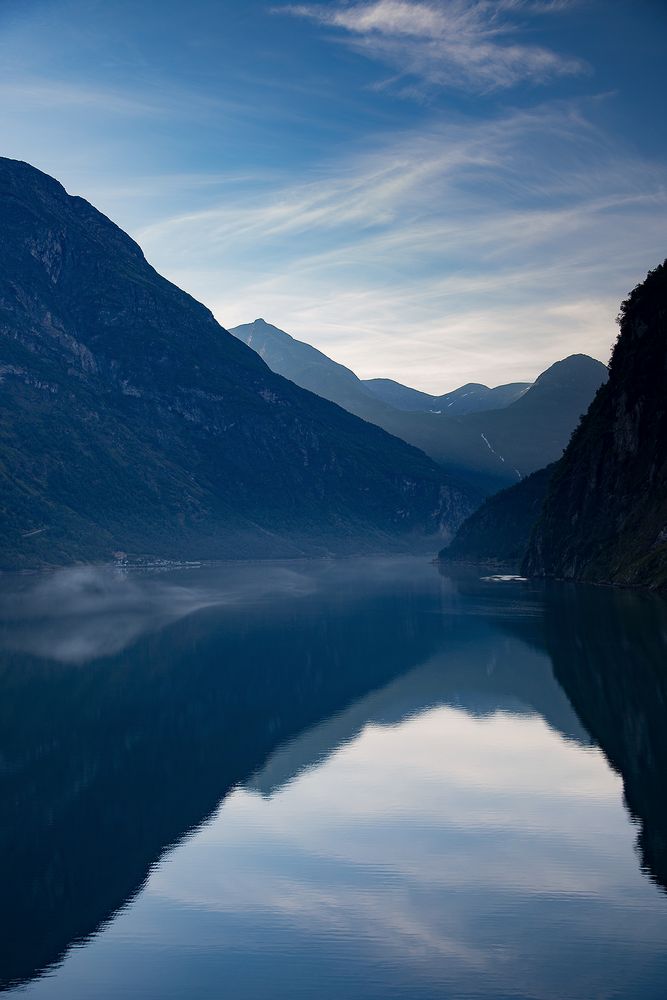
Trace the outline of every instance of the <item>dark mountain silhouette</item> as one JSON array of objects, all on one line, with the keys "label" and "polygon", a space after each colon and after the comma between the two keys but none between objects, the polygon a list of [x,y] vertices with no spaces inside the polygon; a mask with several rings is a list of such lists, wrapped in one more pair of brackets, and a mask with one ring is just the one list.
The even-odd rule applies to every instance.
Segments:
[{"label": "dark mountain silhouette", "polygon": [[607,375],[605,366],[586,355],[574,355],[552,366],[511,403],[504,402],[501,408],[453,416],[445,412],[421,412],[398,409],[376,395],[348,369],[336,364],[320,352],[259,319],[257,322],[230,331],[258,351],[273,370],[318,393],[421,449],[458,479],[463,478],[483,495],[489,495],[559,458],[579,420]]},{"label": "dark mountain silhouette", "polygon": [[613,352],[609,381],[599,392],[570,443],[551,480],[541,517],[533,534],[524,565],[525,572],[534,575],[599,582],[662,587],[667,585],[667,393],[667,262],[650,273],[621,306],[619,336]]},{"label": "dark mountain silhouette", "polygon": [[271,372],[258,356],[221,328],[207,309],[156,273],[130,238],[84,200],[69,196],[58,182],[24,163],[0,158],[0,509],[3,521],[0,568],[109,557],[114,550],[169,559],[375,550],[415,543],[433,532],[450,529],[473,508],[473,500],[420,452]]}]

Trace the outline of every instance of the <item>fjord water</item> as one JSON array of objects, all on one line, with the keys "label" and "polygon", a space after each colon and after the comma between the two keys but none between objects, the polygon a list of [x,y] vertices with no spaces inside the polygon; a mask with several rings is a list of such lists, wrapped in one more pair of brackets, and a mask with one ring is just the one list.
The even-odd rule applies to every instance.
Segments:
[{"label": "fjord water", "polygon": [[657,596],[595,588],[486,581],[471,572],[452,578],[422,560],[241,564],[157,573],[77,568],[39,577],[5,578],[0,596],[1,985],[7,995],[38,1000],[133,998],[442,998],[659,998],[667,980],[667,726],[667,607]]}]

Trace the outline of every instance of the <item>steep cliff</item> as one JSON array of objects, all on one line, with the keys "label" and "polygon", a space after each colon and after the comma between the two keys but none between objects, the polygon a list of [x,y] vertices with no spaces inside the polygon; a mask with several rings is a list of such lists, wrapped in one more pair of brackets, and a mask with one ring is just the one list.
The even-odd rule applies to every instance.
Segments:
[{"label": "steep cliff", "polygon": [[557,467],[523,565],[525,574],[607,583],[664,587],[667,579],[667,263],[655,268],[621,306],[620,331],[611,362],[609,381],[599,391]]}]

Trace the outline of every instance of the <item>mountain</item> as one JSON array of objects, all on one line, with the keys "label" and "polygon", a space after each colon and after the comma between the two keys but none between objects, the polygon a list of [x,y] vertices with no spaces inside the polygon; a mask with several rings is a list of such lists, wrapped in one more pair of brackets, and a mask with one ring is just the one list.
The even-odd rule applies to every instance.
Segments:
[{"label": "mountain", "polygon": [[432,414],[403,414],[405,439],[418,446],[452,473],[472,477],[487,496],[516,482],[560,458],[578,421],[607,375],[607,367],[586,355],[575,355],[556,363],[546,370],[522,396],[504,408],[454,417]]},{"label": "mountain", "polygon": [[336,362],[312,346],[295,338],[260,318],[251,323],[232,328],[228,331],[253,349],[273,370],[301,386],[375,422],[388,418],[386,408],[408,412],[438,413],[447,411],[449,416],[502,408],[515,401],[531,387],[532,383],[516,383],[490,388],[481,384],[471,383],[443,395],[432,395],[411,388],[389,379],[361,380],[348,368]]},{"label": "mountain", "polygon": [[436,408],[436,396],[409,387],[390,379],[382,378],[362,380],[364,387],[376,397],[394,408],[410,412],[430,412]]},{"label": "mountain", "polygon": [[525,555],[533,528],[540,514],[550,480],[558,464],[553,463],[545,468],[537,471],[518,483],[488,498],[460,527],[451,543],[439,553],[439,560],[446,561],[475,562],[517,568]]},{"label": "mountain", "polygon": [[460,388],[435,398],[436,408],[451,415],[465,415],[469,413],[480,412],[505,408],[518,399],[528,391],[533,383],[513,383],[490,388],[485,385],[477,383],[468,383]]},{"label": "mountain", "polygon": [[473,500],[423,454],[327,401],[274,374],[259,357],[218,325],[210,311],[155,272],[136,243],[83,199],[69,196],[59,183],[24,162],[0,158],[0,509],[4,523],[0,540],[0,568],[107,558],[117,550],[141,556],[189,559],[370,550],[413,544],[430,533],[449,530],[473,508]]},{"label": "mountain", "polygon": [[230,333],[255,351],[266,363],[273,372],[283,376],[296,384],[361,416],[365,416],[364,408],[368,407],[368,413],[381,412],[382,408],[377,402],[374,395],[366,389],[361,381],[351,370],[337,363],[310,345],[295,339],[285,332],[261,319],[254,322],[230,329]]},{"label": "mountain", "polygon": [[[559,458],[579,420],[607,375],[607,367],[586,355],[574,355],[554,364],[512,402],[496,409],[453,415],[447,412],[421,412],[398,409],[376,395],[348,369],[333,362],[323,354],[262,320],[229,331],[259,352],[271,369],[338,403],[358,416],[379,426],[419,448],[459,479],[465,479],[484,496],[510,485]],[[509,390],[519,392],[515,385],[488,391]]]},{"label": "mountain", "polygon": [[465,419],[468,429],[478,431],[490,450],[501,456],[510,467],[524,476],[559,458],[580,418],[586,411],[599,387],[608,377],[607,367],[587,355],[576,354],[556,363],[539,376],[533,385],[510,405],[498,410],[469,414]]},{"label": "mountain", "polygon": [[502,408],[509,405],[525,393],[533,383],[514,383],[491,388],[479,383],[470,383],[443,395],[433,396],[405,386],[388,379],[364,380],[363,384],[376,396],[396,408],[408,411],[446,413],[451,416]]},{"label": "mountain", "polygon": [[540,520],[535,528],[524,564],[525,571],[533,575],[607,583],[661,587],[667,585],[667,355],[667,261],[636,287],[621,307],[619,336],[612,355],[609,380],[597,395],[571,441],[551,481]]}]

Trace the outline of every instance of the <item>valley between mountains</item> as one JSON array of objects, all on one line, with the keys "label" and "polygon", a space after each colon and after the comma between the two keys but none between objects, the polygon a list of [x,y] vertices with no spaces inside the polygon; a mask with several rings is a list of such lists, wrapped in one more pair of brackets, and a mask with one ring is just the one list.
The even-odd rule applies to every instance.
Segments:
[{"label": "valley between mountains", "polygon": [[0,566],[7,570],[115,558],[188,560],[438,549],[490,492],[529,473],[547,457],[557,457],[606,372],[603,366],[586,357],[569,358],[548,370],[534,384],[488,390],[478,385],[408,410],[389,403],[386,384],[363,384],[352,372],[261,321],[228,334],[205,307],[156,273],[137,244],[94,207],[27,163],[0,159],[0,506],[4,521]]},{"label": "valley between mountains", "polygon": [[[70,196],[58,182],[25,163],[0,158],[0,509],[4,518],[0,569],[35,568],[81,561],[205,560],[406,551],[443,552],[445,557],[523,562],[526,573],[662,585],[665,526],[662,381],[648,374],[664,370],[665,267],[655,270],[625,303],[611,369],[581,353],[556,362],[533,381],[490,388],[475,382],[437,397],[383,378],[362,381],[349,369],[262,319],[227,332],[208,309],[158,274],[129,236],[82,198]],[[632,498],[636,475],[643,491],[636,503]],[[571,480],[586,484],[580,502]]]}]

